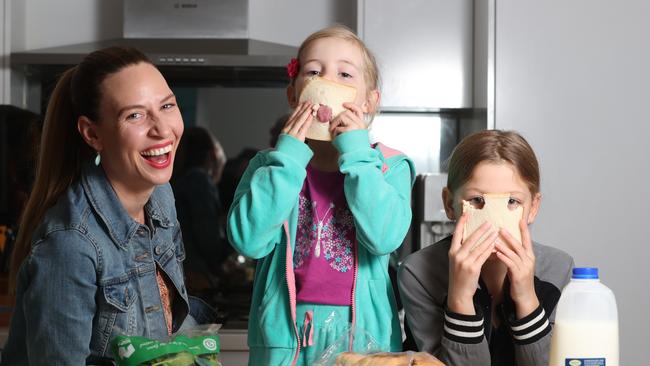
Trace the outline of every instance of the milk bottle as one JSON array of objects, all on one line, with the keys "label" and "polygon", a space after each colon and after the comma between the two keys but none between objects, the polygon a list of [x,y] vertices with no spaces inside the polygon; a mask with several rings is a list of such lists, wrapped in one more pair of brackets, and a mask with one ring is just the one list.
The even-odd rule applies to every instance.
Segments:
[{"label": "milk bottle", "polygon": [[619,349],[617,307],[613,292],[599,281],[598,268],[574,268],[571,281],[563,290],[556,310],[555,323],[552,335],[549,366],[619,366]]}]

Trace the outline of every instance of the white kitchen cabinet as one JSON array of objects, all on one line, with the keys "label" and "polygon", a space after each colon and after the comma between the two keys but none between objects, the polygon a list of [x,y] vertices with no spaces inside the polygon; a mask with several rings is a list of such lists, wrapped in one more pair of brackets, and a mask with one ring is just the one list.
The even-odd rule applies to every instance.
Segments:
[{"label": "white kitchen cabinet", "polygon": [[474,0],[411,0],[403,1],[381,0],[358,0],[358,30],[365,43],[375,54],[379,63],[382,80],[382,110],[435,110],[445,108],[473,108],[473,28]]}]

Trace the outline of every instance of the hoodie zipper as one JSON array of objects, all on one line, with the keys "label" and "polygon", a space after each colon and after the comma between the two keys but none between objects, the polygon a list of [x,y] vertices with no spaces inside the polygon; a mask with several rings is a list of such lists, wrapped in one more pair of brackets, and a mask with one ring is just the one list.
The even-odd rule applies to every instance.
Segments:
[{"label": "hoodie zipper", "polygon": [[283,226],[287,237],[286,250],[286,256],[285,275],[287,282],[290,305],[290,311],[292,320],[292,324],[296,338],[297,344],[297,350],[291,365],[293,366],[297,364],[301,349],[301,342],[296,321],[297,318],[296,313],[296,300],[295,277],[293,270],[293,260],[292,258],[293,254],[291,246],[291,242],[288,221],[284,221]]},{"label": "hoodie zipper", "polygon": [[354,336],[356,324],[356,311],[355,298],[356,288],[358,273],[358,243],[359,242],[355,241],[354,263],[353,276],[353,282],[351,294],[351,326],[349,342],[349,351],[352,352],[353,350],[353,346]]}]

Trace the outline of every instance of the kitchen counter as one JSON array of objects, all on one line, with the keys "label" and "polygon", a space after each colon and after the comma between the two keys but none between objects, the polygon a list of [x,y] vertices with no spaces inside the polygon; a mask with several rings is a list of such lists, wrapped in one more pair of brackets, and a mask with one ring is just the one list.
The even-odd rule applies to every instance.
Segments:
[{"label": "kitchen counter", "polygon": [[248,361],[247,333],[247,329],[223,329],[219,331],[219,336],[221,344],[221,352],[219,359],[223,365],[246,365]]}]

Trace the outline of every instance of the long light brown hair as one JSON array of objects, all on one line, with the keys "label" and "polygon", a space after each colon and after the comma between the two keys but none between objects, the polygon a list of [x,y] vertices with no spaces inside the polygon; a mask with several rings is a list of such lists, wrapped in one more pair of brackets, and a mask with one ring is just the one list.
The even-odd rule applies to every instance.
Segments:
[{"label": "long light brown hair", "polygon": [[469,135],[460,142],[453,151],[449,161],[447,187],[451,192],[455,192],[470,179],[476,166],[483,162],[501,163],[506,162],[512,164],[534,197],[540,190],[540,174],[538,161],[532,148],[529,144],[521,135],[514,131],[486,130]]},{"label": "long light brown hair", "polygon": [[82,166],[95,158],[95,152],[82,138],[77,128],[77,121],[80,116],[85,116],[96,124],[99,120],[99,107],[102,96],[101,91],[102,82],[110,75],[119,71],[126,67],[144,62],[151,64],[150,60],[138,50],[128,47],[109,47],[88,54],[80,64],[65,71],[58,81],[50,97],[46,112],[41,140],[39,157],[34,186],[23,212],[11,262],[9,283],[10,293],[15,289],[18,270],[31,249],[32,236],[48,209],[52,207],[69,186],[79,179]]}]

